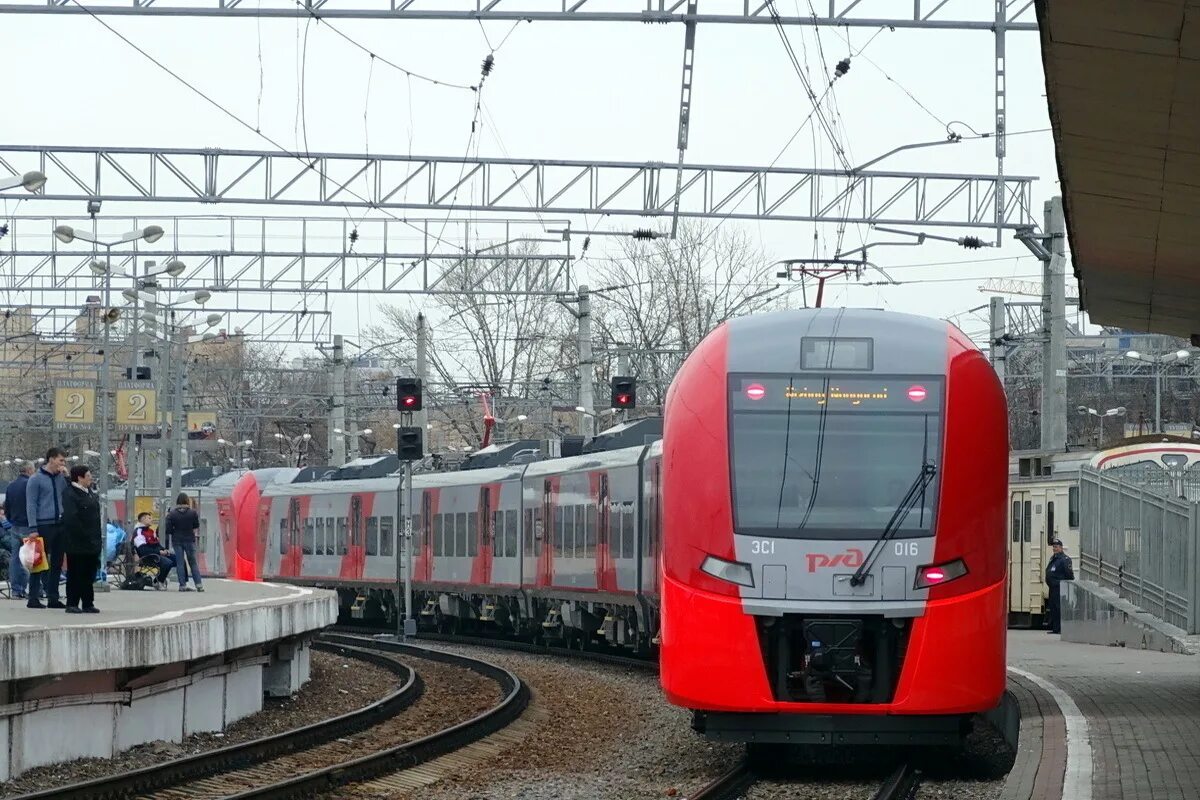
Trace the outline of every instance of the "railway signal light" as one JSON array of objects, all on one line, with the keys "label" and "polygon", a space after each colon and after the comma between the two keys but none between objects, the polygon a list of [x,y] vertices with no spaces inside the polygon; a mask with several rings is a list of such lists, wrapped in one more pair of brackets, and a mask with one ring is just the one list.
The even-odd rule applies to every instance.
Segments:
[{"label": "railway signal light", "polygon": [[400,461],[418,461],[424,458],[423,447],[423,429],[418,426],[403,426],[397,429],[397,456]]},{"label": "railway signal light", "polygon": [[402,377],[397,379],[396,392],[397,408],[401,411],[421,411],[423,406],[422,389],[422,382],[420,378],[408,378]]},{"label": "railway signal light", "polygon": [[628,376],[616,376],[611,379],[611,407],[615,409],[632,409],[636,407],[636,379]]}]

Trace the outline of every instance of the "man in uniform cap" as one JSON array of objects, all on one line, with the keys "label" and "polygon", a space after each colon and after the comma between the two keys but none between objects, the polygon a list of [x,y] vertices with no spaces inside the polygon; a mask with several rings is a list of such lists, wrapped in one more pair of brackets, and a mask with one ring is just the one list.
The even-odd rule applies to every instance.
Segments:
[{"label": "man in uniform cap", "polygon": [[1062,541],[1056,538],[1050,541],[1053,550],[1053,554],[1046,568],[1045,579],[1049,589],[1048,611],[1049,615],[1049,634],[1061,634],[1061,614],[1060,583],[1064,580],[1074,580],[1072,562],[1069,556],[1065,553]]}]

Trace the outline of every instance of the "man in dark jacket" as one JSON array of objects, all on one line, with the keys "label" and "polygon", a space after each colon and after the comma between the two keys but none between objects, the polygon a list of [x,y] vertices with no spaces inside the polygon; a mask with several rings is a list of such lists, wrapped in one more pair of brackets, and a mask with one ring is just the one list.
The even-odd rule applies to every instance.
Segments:
[{"label": "man in dark jacket", "polygon": [[49,569],[41,573],[48,608],[65,608],[60,599],[60,584],[62,564],[65,554],[65,539],[62,533],[63,497],[67,484],[66,473],[66,452],[60,448],[52,447],[47,452],[44,465],[30,478],[26,487],[26,507],[30,533],[39,533],[44,543]]},{"label": "man in dark jacket", "polygon": [[176,505],[167,515],[163,528],[167,544],[174,549],[177,575],[180,592],[191,591],[187,585],[189,572],[198,592],[204,592],[195,549],[196,539],[199,528],[199,518],[197,513],[191,506],[187,493],[180,493],[176,499]]},{"label": "man in dark jacket", "polygon": [[33,464],[22,464],[21,474],[6,487],[5,504],[6,514],[13,527],[8,533],[8,544],[12,554],[10,565],[10,587],[15,598],[25,598],[29,579],[29,574],[20,561],[18,553],[24,538],[28,535],[30,525],[27,514],[27,485],[33,472]]},{"label": "man in dark jacket", "polygon": [[62,526],[68,561],[68,572],[66,592],[66,613],[99,613],[94,604],[94,584],[103,548],[102,524],[99,497],[91,490],[92,478],[90,468],[84,465],[75,465],[70,470],[71,483],[64,493]]},{"label": "man in dark jacket", "polygon": [[1053,554],[1046,568],[1045,578],[1049,591],[1048,605],[1049,619],[1049,634],[1061,634],[1061,608],[1060,583],[1064,580],[1075,580],[1071,558],[1064,551],[1062,541],[1054,538],[1051,542]]}]

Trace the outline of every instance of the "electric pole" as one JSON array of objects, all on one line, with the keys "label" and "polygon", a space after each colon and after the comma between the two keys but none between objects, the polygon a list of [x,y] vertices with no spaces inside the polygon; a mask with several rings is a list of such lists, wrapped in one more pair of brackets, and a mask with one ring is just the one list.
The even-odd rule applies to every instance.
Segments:
[{"label": "electric pole", "polygon": [[328,429],[328,449],[332,466],[340,467],[346,463],[345,439],[343,434],[334,431],[345,431],[345,396],[346,374],[342,335],[335,335],[333,339],[333,366],[332,379],[331,422]]},{"label": "electric pole", "polygon": [[1046,254],[1043,261],[1042,333],[1043,363],[1041,403],[1041,450],[1059,452],[1066,449],[1066,388],[1067,380],[1065,335],[1066,329],[1065,282],[1065,219],[1061,197],[1055,197],[1045,202],[1045,236],[1042,244]]}]

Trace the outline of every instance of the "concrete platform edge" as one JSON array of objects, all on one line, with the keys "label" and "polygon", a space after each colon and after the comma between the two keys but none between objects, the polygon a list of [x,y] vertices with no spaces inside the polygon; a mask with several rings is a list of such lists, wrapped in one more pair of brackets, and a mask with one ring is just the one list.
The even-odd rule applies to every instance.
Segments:
[{"label": "concrete platform edge", "polygon": [[1149,614],[1113,592],[1091,581],[1081,580],[1063,582],[1062,623],[1062,639],[1067,642],[1124,647],[1190,655],[1200,655],[1200,636],[1190,636],[1183,630]]},{"label": "concrete platform edge", "polygon": [[[135,624],[120,622],[7,631],[3,636],[4,647],[0,649],[0,682],[104,670],[140,668],[195,660],[324,628],[337,620],[338,602],[334,592],[300,587],[283,587],[289,592],[285,596],[228,603],[217,602],[184,613],[170,612],[152,616]],[[219,611],[187,619],[188,615],[210,611]]]}]

